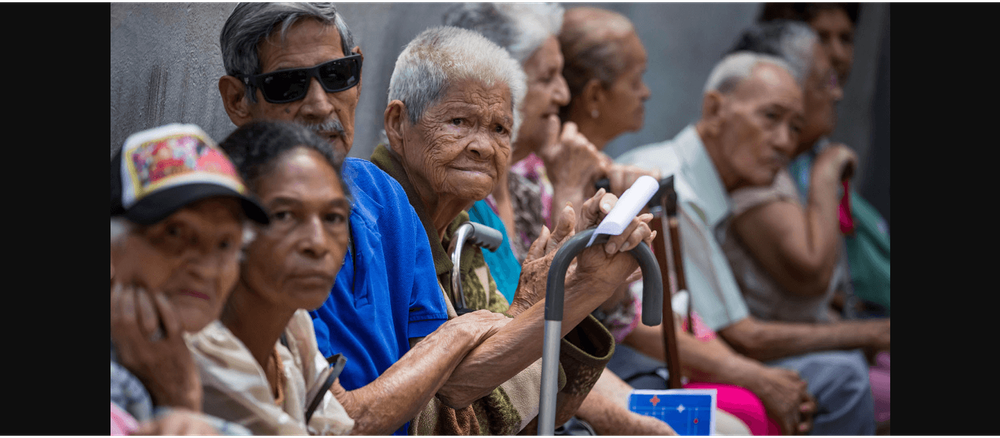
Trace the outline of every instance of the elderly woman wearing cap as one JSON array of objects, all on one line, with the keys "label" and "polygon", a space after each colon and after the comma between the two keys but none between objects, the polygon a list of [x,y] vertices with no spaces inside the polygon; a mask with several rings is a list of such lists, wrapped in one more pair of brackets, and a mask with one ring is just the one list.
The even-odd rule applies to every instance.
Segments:
[{"label": "elderly woman wearing cap", "polygon": [[[450,274],[453,266],[446,252],[457,228],[469,218],[465,210],[488,195],[506,171],[512,140],[521,122],[517,108],[526,93],[522,68],[504,50],[474,32],[452,27],[438,27],[421,32],[400,54],[390,81],[388,103],[384,116],[387,144],[377,145],[371,160],[400,183],[423,223],[443,288],[451,298]],[[553,234],[544,231],[529,251],[523,275],[512,305],[498,292],[479,248],[468,248],[463,254],[461,278],[463,295],[470,308],[503,312],[513,318],[465,357],[429,407],[414,422],[410,432],[425,434],[470,433],[509,434],[521,432],[537,414],[541,355],[544,282],[554,250],[579,222],[581,228],[595,225],[617,201],[615,196],[601,192],[581,206],[579,220],[571,206],[559,213],[564,220]],[[634,219],[624,233],[579,255],[577,268],[567,279],[566,304],[560,362],[567,379],[558,400],[557,414],[563,421],[571,415],[597,378],[611,352],[612,342],[608,332],[588,315],[607,295],[608,287],[622,282],[638,267],[631,255],[621,254],[651,236],[646,217]]]},{"label": "elderly woman wearing cap", "polygon": [[140,422],[151,420],[136,432],[169,434],[246,433],[246,429],[202,415],[202,387],[183,334],[197,332],[216,319],[237,278],[239,249],[243,241],[245,218],[267,224],[267,214],[246,192],[230,161],[197,126],[174,124],[131,135],[111,162],[111,375],[112,428],[122,433],[134,432],[132,418]]}]

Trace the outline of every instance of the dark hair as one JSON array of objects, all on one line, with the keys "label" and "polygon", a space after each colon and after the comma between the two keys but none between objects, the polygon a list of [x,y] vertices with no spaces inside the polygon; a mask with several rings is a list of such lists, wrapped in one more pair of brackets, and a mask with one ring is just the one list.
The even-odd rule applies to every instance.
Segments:
[{"label": "dark hair", "polygon": [[346,196],[350,198],[349,189],[342,177],[341,169],[344,157],[339,156],[330,143],[310,130],[296,123],[272,120],[258,120],[246,124],[238,128],[218,145],[229,157],[249,188],[255,191],[260,177],[271,170],[280,156],[299,147],[311,149],[322,155],[334,170]]},{"label": "dark hair", "polygon": [[779,19],[783,19],[809,22],[822,11],[837,9],[843,10],[847,15],[853,26],[857,26],[857,22],[859,17],[861,6],[859,3],[765,3],[758,19],[759,23]]}]

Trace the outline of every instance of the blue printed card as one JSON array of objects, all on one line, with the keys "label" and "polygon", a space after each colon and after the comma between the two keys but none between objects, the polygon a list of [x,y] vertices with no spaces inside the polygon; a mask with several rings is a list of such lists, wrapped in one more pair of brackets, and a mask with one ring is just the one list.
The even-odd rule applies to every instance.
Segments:
[{"label": "blue printed card", "polygon": [[680,435],[690,436],[695,435],[715,435],[715,414],[717,391],[713,389],[678,389],[676,390],[632,390],[629,399],[629,407],[632,412],[657,418],[667,423]]}]

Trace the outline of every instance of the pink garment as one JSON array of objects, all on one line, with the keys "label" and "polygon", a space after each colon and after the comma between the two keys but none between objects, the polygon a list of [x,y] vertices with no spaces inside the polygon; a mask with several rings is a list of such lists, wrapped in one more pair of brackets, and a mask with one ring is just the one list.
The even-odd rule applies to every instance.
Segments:
[{"label": "pink garment", "polygon": [[138,426],[136,419],[127,412],[120,408],[112,402],[111,405],[111,428],[110,435],[115,436],[122,436],[131,434]]},{"label": "pink garment", "polygon": [[544,163],[535,153],[531,153],[523,159],[511,165],[510,171],[522,176],[531,181],[539,185],[542,210],[542,216],[545,220],[547,226],[552,229],[551,216],[551,205],[553,193],[553,188],[548,178]]},{"label": "pink garment", "polygon": [[686,389],[717,389],[717,407],[722,410],[738,418],[747,425],[753,435],[781,435],[781,429],[777,422],[768,417],[765,409],[760,399],[747,389],[738,386],[714,383],[696,382],[690,382],[682,386]]},{"label": "pink garment", "polygon": [[[716,333],[708,327],[696,312],[692,311],[691,313],[694,326],[693,327],[693,334],[695,338],[701,341],[708,341],[717,337]],[[687,331],[688,329],[688,321],[686,317],[682,317],[682,330]]]},{"label": "pink garment", "polygon": [[881,352],[876,357],[876,364],[869,369],[870,382],[875,404],[875,417],[877,422],[885,422],[890,420],[890,356],[888,352]]}]

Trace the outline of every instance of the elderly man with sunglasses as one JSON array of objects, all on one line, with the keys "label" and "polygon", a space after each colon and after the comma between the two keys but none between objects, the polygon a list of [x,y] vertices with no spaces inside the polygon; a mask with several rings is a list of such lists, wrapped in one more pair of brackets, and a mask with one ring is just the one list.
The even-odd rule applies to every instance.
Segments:
[{"label": "elderly man with sunglasses", "polygon": [[[427,338],[424,342],[450,338],[448,345],[434,345],[435,355],[406,355],[412,345],[440,327],[449,318],[425,231],[400,184],[365,159],[345,158],[342,172],[353,200],[348,251],[330,295],[322,307],[311,312],[321,353],[328,357],[340,352],[349,360],[339,378],[347,393],[337,395],[355,422],[354,434],[407,434],[408,422],[434,395],[466,354],[484,338],[474,313],[461,317],[470,319],[455,336]],[[256,119],[275,119],[299,122],[328,139],[338,153],[346,155],[352,146],[356,106],[359,100],[363,54],[336,8],[329,4],[273,3],[238,4],[223,27],[220,41],[226,73],[219,81],[219,89],[230,119],[239,126]],[[403,378],[378,379],[387,369],[396,363],[407,370]]]}]

